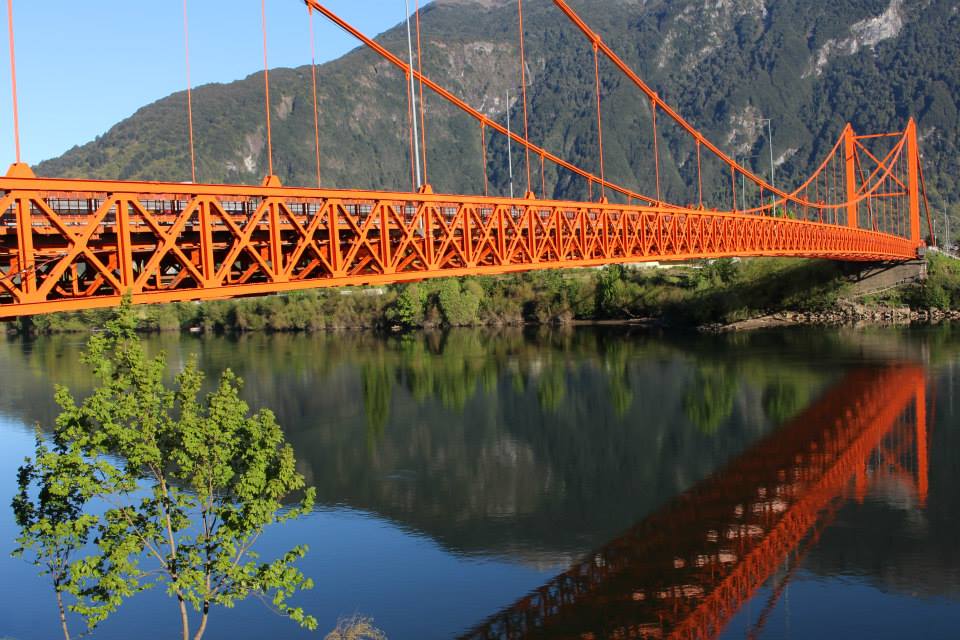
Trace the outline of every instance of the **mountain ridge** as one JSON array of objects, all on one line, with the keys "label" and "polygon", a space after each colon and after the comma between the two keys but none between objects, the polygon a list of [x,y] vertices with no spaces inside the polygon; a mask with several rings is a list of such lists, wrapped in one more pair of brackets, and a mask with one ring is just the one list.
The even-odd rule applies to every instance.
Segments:
[{"label": "mountain ridge", "polygon": [[[579,0],[570,3],[662,97],[730,155],[754,157],[747,161],[758,174],[768,175],[769,146],[759,118],[772,117],[778,180],[795,183],[817,165],[849,119],[863,133],[902,129],[910,115],[917,117],[935,207],[960,202],[958,115],[960,108],[960,18],[956,4],[943,0],[844,0],[817,7],[795,0],[724,0],[668,2],[657,0]],[[332,187],[410,189],[406,84],[401,73],[365,49],[358,49],[318,67],[323,185]],[[425,73],[491,117],[503,122],[508,107],[516,129],[522,121],[515,4],[510,0],[438,0],[422,9]],[[591,46],[548,1],[525,3],[530,140],[590,171],[598,172]],[[95,140],[36,166],[40,175],[133,179],[184,180],[189,174],[184,91],[145,106]],[[262,76],[256,73],[236,82],[196,87],[193,96],[200,181],[257,183],[266,171]],[[611,180],[652,194],[652,141],[649,109],[636,89],[601,60],[606,169]],[[274,166],[286,185],[316,184],[310,66],[271,70]],[[427,146],[429,179],[437,191],[482,193],[482,169],[479,125],[427,95]],[[692,145],[659,118],[665,195],[682,201],[690,195]],[[501,137],[488,137],[487,169],[493,191],[507,189],[506,145]],[[586,183],[547,166],[547,196],[581,198],[587,195]],[[382,45],[405,58],[407,33],[401,24],[377,36]],[[521,153],[514,167],[520,191],[526,176]],[[717,169],[707,180],[715,191],[723,187]]]}]

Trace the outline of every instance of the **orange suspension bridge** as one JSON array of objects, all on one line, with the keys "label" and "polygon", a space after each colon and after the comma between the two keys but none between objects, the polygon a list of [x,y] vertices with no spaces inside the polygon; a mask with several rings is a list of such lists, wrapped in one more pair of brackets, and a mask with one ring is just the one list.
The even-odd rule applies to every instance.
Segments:
[{"label": "orange suspension bridge", "polygon": [[[409,39],[409,60],[404,61],[315,0],[305,0],[313,33],[313,15],[319,14],[351,34],[406,77],[412,191],[408,192],[358,191],[323,188],[315,60],[311,67],[317,186],[288,188],[273,172],[266,28],[264,32],[265,118],[269,174],[259,186],[197,184],[187,45],[190,183],[74,180],[37,177],[20,158],[12,1],[7,0],[17,161],[0,181],[0,317],[113,306],[127,293],[139,304],[257,295],[321,287],[413,281],[427,278],[629,263],[743,256],[788,256],[853,261],[903,261],[915,258],[926,244],[920,211],[926,208],[928,238],[933,239],[914,120],[896,133],[858,135],[849,124],[813,176],[789,192],[775,186],[732,159],[675,111],[563,0],[552,0],[560,17],[570,20],[592,48],[598,157],[595,170],[577,166],[529,139],[522,0],[517,1],[523,116],[523,132],[509,130],[423,74],[419,2],[416,11],[416,45]],[[645,96],[637,108],[648,109],[652,120],[653,194],[609,181],[605,173],[600,59],[626,77]],[[484,191],[475,195],[433,193],[427,175],[425,88],[474,119],[483,151]],[[696,170],[683,204],[662,197],[659,122],[665,119],[689,141]],[[510,199],[489,193],[487,140],[495,135],[521,148],[526,159],[526,195]],[[590,195],[586,202],[547,199],[545,166],[587,183]],[[717,203],[703,175],[708,162],[729,178],[727,195]],[[540,163],[540,198],[530,167]],[[188,3],[183,1],[185,36]]]}]

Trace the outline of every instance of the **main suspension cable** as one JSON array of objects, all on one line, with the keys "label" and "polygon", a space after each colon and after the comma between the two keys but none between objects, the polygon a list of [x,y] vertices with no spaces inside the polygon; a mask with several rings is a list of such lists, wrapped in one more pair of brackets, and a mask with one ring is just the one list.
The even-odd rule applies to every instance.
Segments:
[{"label": "main suspension cable", "polygon": [[15,157],[18,164],[21,162],[21,152],[19,128],[19,121],[16,70],[13,17],[13,12],[12,8],[13,0],[7,0],[7,9],[10,61],[12,93],[12,109],[15,149]]},{"label": "main suspension cable", "polygon": [[[652,121],[653,143],[655,167],[656,197],[658,201],[662,200],[661,190],[660,169],[659,144],[657,126],[657,101],[652,99],[651,103]],[[734,204],[734,210],[736,210],[735,202]]]},{"label": "main suspension cable", "polygon": [[267,148],[269,175],[273,176],[272,138],[270,108],[269,85],[269,76],[267,52],[267,30],[265,4],[265,0],[261,0],[261,14],[263,41],[264,76],[265,88],[265,107],[267,138]]},{"label": "main suspension cable", "polygon": [[[704,136],[654,92],[602,39],[564,0],[551,0],[583,34],[586,38],[597,45],[602,53],[634,84],[668,116],[690,135],[697,140],[720,160],[730,166],[736,165],[735,161]],[[770,192],[780,198],[796,200],[796,191],[792,194],[775,187],[750,171],[746,171],[741,168],[741,172],[752,182],[758,185],[765,185]],[[669,206],[668,202],[662,205]]]},{"label": "main suspension cable", "polygon": [[191,162],[191,176],[193,184],[197,182],[196,161],[194,139],[194,129],[192,103],[192,90],[189,37],[188,14],[187,0],[183,0],[183,19],[185,50],[186,73],[187,95],[188,129],[189,135],[189,146]]}]

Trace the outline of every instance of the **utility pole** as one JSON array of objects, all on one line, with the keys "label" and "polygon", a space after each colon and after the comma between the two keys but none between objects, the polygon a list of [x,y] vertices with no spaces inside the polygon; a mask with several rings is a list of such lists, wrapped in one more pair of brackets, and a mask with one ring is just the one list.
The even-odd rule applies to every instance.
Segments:
[{"label": "utility pole", "polygon": [[771,186],[776,187],[774,156],[772,132],[772,120],[766,117],[766,121],[768,130],[768,143],[770,150],[770,156]]},{"label": "utility pole", "polygon": [[[772,120],[769,118],[759,118],[758,122],[763,123],[765,122],[767,126],[767,134],[769,150],[770,166],[770,185],[776,189],[775,165],[774,158],[772,130]],[[771,203],[776,203],[776,194],[771,193]]]},{"label": "utility pole", "polygon": [[950,219],[949,212],[945,207],[944,211],[945,217],[945,230],[944,235],[943,248],[949,253],[951,253],[950,232]]},{"label": "utility pole", "polygon": [[408,46],[409,74],[408,72],[410,98],[412,111],[411,115],[413,130],[416,182],[418,190],[422,187],[423,183],[422,178],[420,160],[419,137],[418,132],[416,95],[415,91],[412,40],[410,18],[409,0],[405,0],[406,18],[406,26]]},{"label": "utility pole", "polygon": [[512,200],[514,197],[514,184],[512,160],[512,143],[510,117],[510,99],[509,90],[507,90],[506,97],[506,113],[507,117],[508,145],[508,156],[509,178],[509,195]]}]

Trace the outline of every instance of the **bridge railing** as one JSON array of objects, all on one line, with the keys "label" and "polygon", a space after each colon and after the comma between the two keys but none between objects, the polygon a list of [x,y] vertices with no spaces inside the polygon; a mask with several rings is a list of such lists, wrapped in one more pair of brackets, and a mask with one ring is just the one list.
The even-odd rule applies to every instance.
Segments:
[{"label": "bridge railing", "polygon": [[809,220],[684,208],[449,195],[237,186],[83,181],[0,177],[0,315],[15,315],[113,305],[128,291],[136,302],[165,302],[257,294],[318,287],[399,282],[429,278],[635,262],[742,256],[790,256],[861,260],[902,260],[916,256],[913,240],[881,231]]}]

